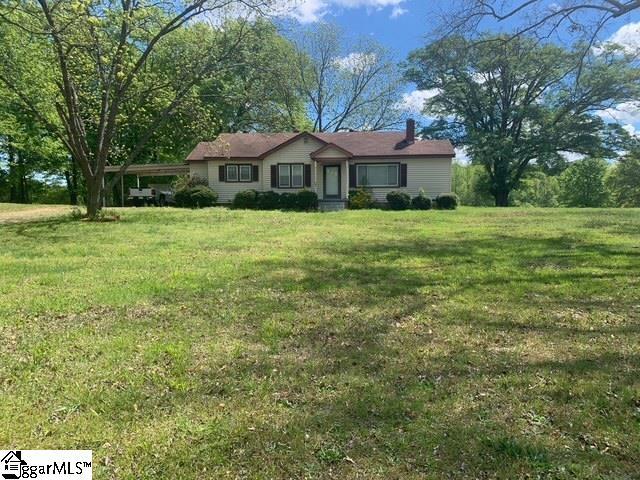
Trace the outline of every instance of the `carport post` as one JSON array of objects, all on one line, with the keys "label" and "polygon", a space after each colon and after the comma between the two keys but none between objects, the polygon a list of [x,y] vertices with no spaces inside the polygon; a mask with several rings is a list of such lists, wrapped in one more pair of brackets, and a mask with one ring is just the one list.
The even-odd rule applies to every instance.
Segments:
[{"label": "carport post", "polygon": [[140,189],[140,182],[139,175],[136,175],[137,183],[137,189]]},{"label": "carport post", "polygon": [[121,175],[120,179],[121,193],[121,206],[124,207],[124,180],[123,182],[124,175]]}]

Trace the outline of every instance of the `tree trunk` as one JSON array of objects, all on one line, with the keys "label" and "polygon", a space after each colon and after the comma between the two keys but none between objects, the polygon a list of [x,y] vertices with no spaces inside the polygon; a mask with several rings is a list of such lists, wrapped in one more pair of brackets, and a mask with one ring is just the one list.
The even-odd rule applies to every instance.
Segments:
[{"label": "tree trunk", "polygon": [[102,194],[103,196],[102,180],[97,178],[98,177],[93,177],[87,181],[87,197],[86,199],[87,215],[89,219],[95,219],[99,212],[102,207]]},{"label": "tree trunk", "polygon": [[65,170],[64,174],[65,176],[70,203],[72,205],[78,205],[78,174],[77,167],[73,158],[71,158],[69,170]]},{"label": "tree trunk", "polygon": [[494,195],[495,201],[495,206],[500,207],[508,207],[508,200],[509,194],[510,192],[506,189],[500,189],[495,191]]}]

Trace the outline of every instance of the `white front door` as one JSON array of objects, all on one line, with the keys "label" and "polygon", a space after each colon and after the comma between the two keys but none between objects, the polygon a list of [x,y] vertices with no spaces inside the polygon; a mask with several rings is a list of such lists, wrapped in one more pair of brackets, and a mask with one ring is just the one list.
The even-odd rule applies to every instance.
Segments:
[{"label": "white front door", "polygon": [[338,199],[340,198],[340,165],[328,165],[324,167],[324,198],[329,199],[333,198]]}]

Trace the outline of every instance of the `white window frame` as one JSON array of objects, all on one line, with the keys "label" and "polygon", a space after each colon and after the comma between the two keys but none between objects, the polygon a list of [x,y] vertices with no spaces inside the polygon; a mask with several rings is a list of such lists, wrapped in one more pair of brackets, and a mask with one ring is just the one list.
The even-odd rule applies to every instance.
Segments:
[{"label": "white window frame", "polygon": [[[277,169],[278,177],[277,182],[278,188],[285,189],[300,189],[304,188],[305,184],[305,163],[292,163],[284,164],[277,164],[278,170]],[[293,171],[294,167],[298,167],[301,169],[300,176],[301,181],[300,184],[294,184],[294,178]],[[288,184],[281,183],[281,170],[288,172]]]},{"label": "white window frame", "polygon": [[[290,180],[291,188],[303,188],[304,186],[304,164],[291,164],[290,167]],[[299,185],[295,184],[294,183],[294,172],[293,174],[294,167],[299,167],[301,171],[300,172],[300,177],[301,181]]]},{"label": "white window frame", "polygon": [[[278,183],[277,181],[278,188],[291,188],[291,171],[290,164],[278,164]],[[283,170],[287,172],[288,180],[288,182],[289,183],[285,184],[281,182],[282,176],[281,171]]]},{"label": "white window frame", "polygon": [[[237,165],[231,164],[227,164],[225,167],[225,181],[228,182],[233,182],[231,183],[239,182],[239,166]],[[235,171],[235,179],[231,179],[229,173],[231,171]]]},{"label": "white window frame", "polygon": [[[378,163],[360,164],[356,164],[356,186],[359,187],[384,188],[396,188],[400,186],[400,163]],[[370,166],[379,167],[388,167],[392,166],[396,168],[396,180],[395,184],[376,185],[368,184],[364,185],[359,182],[361,177],[359,172],[361,167],[372,167]]]},{"label": "white window frame", "polygon": [[[239,181],[242,182],[252,182],[253,178],[253,166],[249,164],[238,165],[239,173]],[[242,171],[243,173],[243,169],[248,171],[248,176],[247,178],[243,178]]]}]

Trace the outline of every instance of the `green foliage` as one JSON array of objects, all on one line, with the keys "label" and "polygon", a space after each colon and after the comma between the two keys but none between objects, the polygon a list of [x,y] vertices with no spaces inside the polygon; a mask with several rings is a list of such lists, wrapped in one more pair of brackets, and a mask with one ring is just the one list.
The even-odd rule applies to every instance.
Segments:
[{"label": "green foliage", "polygon": [[388,205],[391,210],[406,210],[410,208],[411,204],[411,197],[407,194],[403,192],[394,191],[387,193],[386,198]]},{"label": "green foliage", "polygon": [[606,182],[609,190],[611,194],[614,205],[622,207],[640,207],[640,150],[634,150],[618,160],[617,164],[612,168],[607,177]]},{"label": "green foliage", "polygon": [[459,199],[455,193],[444,193],[437,196],[436,201],[436,205],[438,209],[445,210],[452,210],[456,209],[459,203]]},{"label": "green foliage", "polygon": [[276,210],[280,208],[280,196],[277,192],[271,191],[267,191],[263,192],[259,192],[257,202],[257,208],[261,210]]},{"label": "green foliage", "polygon": [[174,196],[177,207],[188,208],[204,208],[213,206],[217,202],[218,194],[207,186],[199,185],[195,186],[185,187],[175,192]]},{"label": "green foliage", "polygon": [[259,193],[253,189],[243,191],[239,192],[234,196],[232,203],[233,208],[242,209],[255,209],[258,205],[258,201]]},{"label": "green foliage", "polygon": [[636,100],[640,86],[640,70],[634,66],[632,56],[614,48],[601,55],[587,54],[580,70],[580,83],[576,81],[576,62],[584,53],[583,45],[572,51],[522,35],[508,40],[504,37],[487,35],[480,42],[459,37],[448,37],[410,54],[405,77],[418,84],[419,88],[439,92],[425,104],[424,114],[438,119],[423,132],[427,137],[452,138],[457,144],[465,145],[473,163],[484,166],[488,176],[489,191],[494,196],[496,205],[507,206],[510,192],[517,187],[530,162],[537,158],[551,170],[558,167],[556,160],[559,152],[566,151],[609,157],[616,155],[616,149],[629,139],[618,126],[609,126],[592,111],[604,104],[613,104]]},{"label": "green foliage", "polygon": [[487,206],[494,205],[495,201],[490,192],[489,177],[484,166],[478,165],[463,165],[455,162],[452,167],[452,191],[458,195],[461,205],[476,206]]},{"label": "green foliage", "polygon": [[359,188],[356,190],[349,191],[348,206],[351,209],[357,210],[364,209],[369,209],[373,207],[375,203],[375,200],[370,190],[365,188]]},{"label": "green foliage", "polygon": [[412,208],[419,210],[428,210],[432,208],[432,202],[431,198],[427,196],[424,190],[420,190],[418,196],[414,197],[411,202]]},{"label": "green foliage", "polygon": [[595,158],[587,158],[573,163],[560,177],[560,183],[561,187],[560,200],[563,205],[571,207],[601,207],[607,204],[608,197],[608,192],[605,183],[605,177],[607,172],[608,166],[604,160]]},{"label": "green foliage", "polygon": [[510,200],[514,206],[554,207],[559,206],[560,184],[557,177],[551,176],[539,171],[528,174],[526,178],[521,181],[518,188],[511,193]]},{"label": "green foliage", "polygon": [[280,195],[280,208],[284,210],[296,210],[298,207],[298,198],[296,193],[290,192],[285,192]]},{"label": "green foliage", "polygon": [[297,209],[303,211],[313,211],[318,209],[318,196],[315,192],[308,190],[302,190],[297,193]]}]

